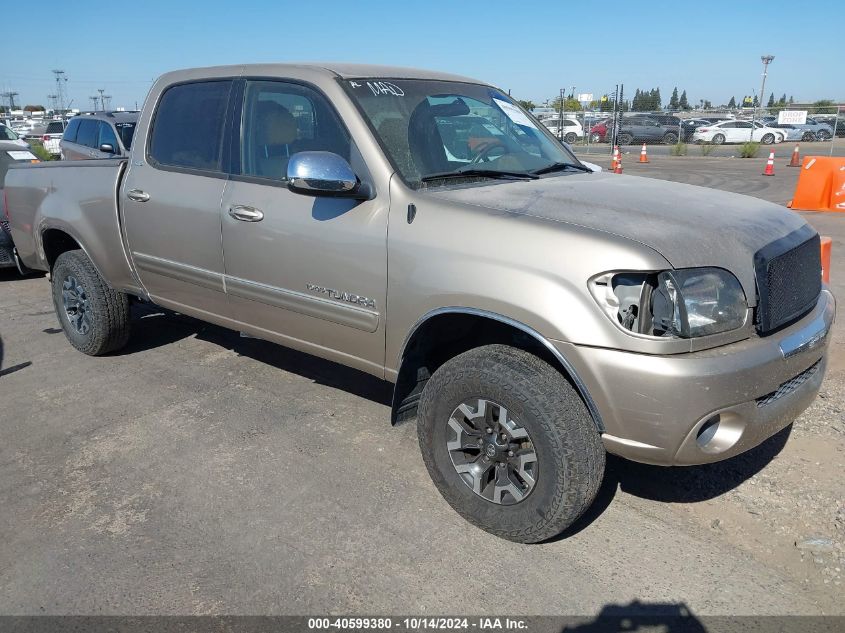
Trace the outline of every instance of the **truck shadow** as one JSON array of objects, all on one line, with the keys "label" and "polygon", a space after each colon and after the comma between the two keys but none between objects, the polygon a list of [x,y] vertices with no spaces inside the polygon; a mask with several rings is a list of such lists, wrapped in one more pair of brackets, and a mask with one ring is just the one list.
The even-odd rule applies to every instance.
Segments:
[{"label": "truck shadow", "polygon": [[192,336],[230,350],[240,355],[308,379],[318,384],[338,389],[390,407],[392,396],[392,385],[369,374],[267,341],[243,337],[237,332],[145,303],[134,303],[132,307],[132,332],[129,345],[114,355],[128,355],[168,345]]},{"label": "truck shadow", "polygon": [[638,497],[654,501],[672,503],[693,503],[705,501],[722,495],[735,488],[762,470],[782,451],[792,431],[791,424],[756,447],[742,454],[721,462],[696,466],[672,467],[655,466],[633,462],[608,454],[604,479],[594,502],[577,521],[553,541],[564,539],[576,534],[590,525],[608,508],[619,490]]}]

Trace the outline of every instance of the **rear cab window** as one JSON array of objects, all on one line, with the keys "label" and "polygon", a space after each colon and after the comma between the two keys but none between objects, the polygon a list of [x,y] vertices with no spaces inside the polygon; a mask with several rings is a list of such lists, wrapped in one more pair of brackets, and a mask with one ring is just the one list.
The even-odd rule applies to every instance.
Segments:
[{"label": "rear cab window", "polygon": [[80,121],[80,123],[75,142],[82,145],[92,148],[97,147],[98,131],[98,121],[94,119],[85,119]]},{"label": "rear cab window", "polygon": [[159,166],[216,172],[223,171],[223,155],[225,122],[233,81],[229,79],[176,84],[167,88],[161,96],[153,119],[148,149],[148,160],[154,166]]},{"label": "rear cab window", "polygon": [[70,142],[76,142],[77,134],[78,130],[81,120],[77,118],[72,118],[68,124],[63,136],[63,140]]}]

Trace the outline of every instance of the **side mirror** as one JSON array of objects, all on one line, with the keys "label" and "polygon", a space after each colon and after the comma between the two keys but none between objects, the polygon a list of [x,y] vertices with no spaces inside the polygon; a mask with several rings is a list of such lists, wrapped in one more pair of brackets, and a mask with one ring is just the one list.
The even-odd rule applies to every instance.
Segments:
[{"label": "side mirror", "polygon": [[99,146],[99,151],[101,152],[114,154],[115,152],[113,145],[104,143]]},{"label": "side mirror", "polygon": [[304,195],[342,197],[362,199],[372,199],[372,191],[369,185],[360,183],[356,175],[347,161],[335,153],[324,151],[306,151],[297,153],[290,157],[287,168],[288,187],[292,192]]}]

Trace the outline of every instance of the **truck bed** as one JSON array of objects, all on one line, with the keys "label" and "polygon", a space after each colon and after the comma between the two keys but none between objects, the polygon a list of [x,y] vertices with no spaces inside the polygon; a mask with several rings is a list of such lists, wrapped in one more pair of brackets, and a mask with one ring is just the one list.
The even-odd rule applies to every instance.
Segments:
[{"label": "truck bed", "polygon": [[140,288],[132,271],[125,251],[116,193],[126,166],[126,159],[97,159],[91,160],[46,162],[32,165],[15,166],[9,169],[5,182],[11,233],[20,258],[27,267],[38,270],[50,270],[50,240],[62,232],[81,245],[102,276],[119,289],[140,292]]}]

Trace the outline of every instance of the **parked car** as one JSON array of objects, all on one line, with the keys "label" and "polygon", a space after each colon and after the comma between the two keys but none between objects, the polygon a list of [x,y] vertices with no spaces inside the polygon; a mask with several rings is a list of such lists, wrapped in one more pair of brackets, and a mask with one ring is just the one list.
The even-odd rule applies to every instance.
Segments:
[{"label": "parked car", "polygon": [[606,119],[591,127],[589,132],[590,134],[590,141],[594,143],[600,143],[610,141],[606,137],[609,131],[610,119]]},{"label": "parked car", "polygon": [[[5,202],[4,185],[6,174],[10,165],[16,163],[37,163],[38,159],[30,150],[29,146],[21,147],[17,140],[0,140],[0,268],[14,268],[18,262],[9,228],[8,217]],[[19,272],[24,273],[23,267],[19,266]]]},{"label": "parked car", "polygon": [[563,133],[561,133],[560,120],[558,117],[541,121],[550,131],[553,135],[568,143],[572,143],[584,136],[583,128],[580,122],[574,119],[566,118],[564,120]]},{"label": "parked car", "polygon": [[12,129],[4,124],[0,124],[0,142],[7,143],[12,143],[20,147],[28,149],[29,145],[25,140],[21,139],[19,135]]},{"label": "parked car", "polygon": [[659,143],[676,144],[679,138],[677,126],[673,129],[661,124],[653,117],[645,116],[627,116],[621,118],[617,139],[617,145],[629,145],[633,143]]},{"label": "parked car", "polygon": [[757,123],[752,135],[752,123],[748,121],[740,121],[724,121],[695,129],[692,139],[695,143],[704,142],[716,144],[731,143],[743,143],[751,140],[767,144],[779,143],[783,141],[786,135],[783,131]]},{"label": "parked car", "polygon": [[818,121],[812,118],[808,117],[804,124],[795,124],[798,128],[812,132],[818,141],[825,141],[830,140],[833,136],[833,127],[827,123]]},{"label": "parked car", "polygon": [[54,156],[61,155],[60,144],[66,125],[64,121],[60,120],[55,120],[47,122],[45,129],[40,133],[40,137],[44,149]]},{"label": "parked car", "polygon": [[689,141],[696,128],[696,127],[687,120],[683,120],[676,116],[667,114],[662,114],[644,113],[642,114],[636,113],[629,116],[645,116],[655,120],[662,125],[669,131],[673,131],[676,135],[680,132],[684,141]]},{"label": "parked car", "polygon": [[138,112],[115,111],[80,115],[71,119],[60,142],[61,157],[65,160],[72,160],[123,157],[128,156],[138,118]]},{"label": "parked car", "polygon": [[775,122],[773,123],[768,123],[767,126],[778,130],[785,134],[784,141],[802,141],[809,142],[817,140],[816,135],[812,130],[803,128],[793,124],[780,124]]},{"label": "parked car", "polygon": [[[129,302],[137,298],[353,367],[394,383],[391,419],[415,419],[424,464],[445,500],[472,524],[515,542],[542,542],[568,527],[590,506],[602,483],[606,451],[653,464],[684,465],[719,461],[747,451],[787,426],[815,400],[824,376],[836,301],[822,281],[819,235],[802,216],[764,200],[661,180],[593,172],[499,88],[455,75],[380,66],[261,64],[169,72],[152,84],[128,160],[66,161],[11,168],[6,178],[11,231],[24,265],[50,273],[56,315],[70,344],[88,356],[107,354],[127,345],[131,327]],[[472,144],[470,162],[451,160],[442,136],[450,118],[479,117],[501,133]],[[357,459],[351,452],[313,458],[313,472],[325,470],[320,460]],[[62,364],[68,376],[79,372],[70,359]],[[651,476],[674,477],[669,469]]]}]

